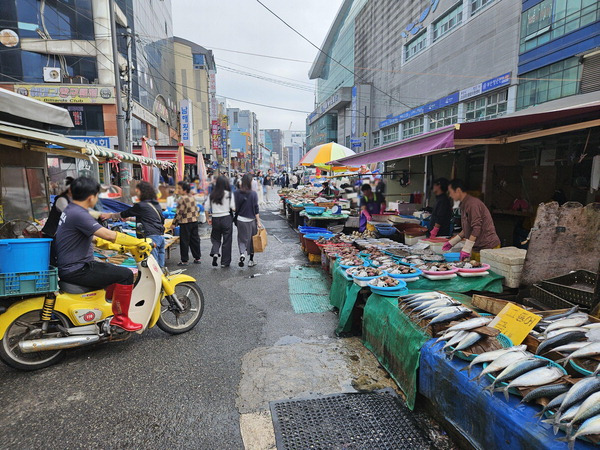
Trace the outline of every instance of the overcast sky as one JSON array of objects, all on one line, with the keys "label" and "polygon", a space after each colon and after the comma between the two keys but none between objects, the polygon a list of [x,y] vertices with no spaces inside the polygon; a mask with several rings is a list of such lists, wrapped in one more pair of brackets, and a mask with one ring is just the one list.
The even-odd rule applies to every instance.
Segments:
[{"label": "overcast sky", "polygon": [[[314,109],[314,83],[308,79],[308,70],[317,53],[316,49],[291,30],[254,0],[172,0],[175,35],[187,39],[214,51],[217,68],[217,95],[257,103],[310,112]],[[320,47],[343,0],[263,0],[261,1],[312,42]],[[257,114],[260,128],[278,128],[286,130],[291,126],[291,130],[305,130],[306,113],[286,111],[257,106],[228,99],[228,106],[249,109]],[[251,76],[234,73],[220,66],[293,84],[301,89],[287,87]],[[305,62],[295,62],[236,53],[222,49],[301,60]]]}]

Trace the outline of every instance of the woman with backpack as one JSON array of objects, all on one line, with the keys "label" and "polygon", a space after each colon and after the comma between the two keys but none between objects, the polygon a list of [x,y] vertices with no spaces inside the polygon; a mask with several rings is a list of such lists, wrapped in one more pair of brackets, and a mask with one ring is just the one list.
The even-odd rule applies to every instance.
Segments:
[{"label": "woman with backpack", "polygon": [[241,184],[241,188],[234,193],[236,209],[234,220],[238,229],[238,246],[240,254],[239,267],[244,267],[246,258],[249,257],[248,267],[255,266],[252,237],[258,233],[258,227],[262,227],[259,215],[258,196],[256,192],[252,190],[252,176],[249,174],[245,174],[242,179]]},{"label": "woman with backpack", "polygon": [[217,179],[214,187],[206,203],[205,207],[208,214],[208,223],[212,225],[211,236],[212,249],[210,255],[213,259],[212,266],[218,267],[218,258],[221,257],[221,268],[229,267],[231,262],[232,238],[233,231],[232,218],[232,211],[235,211],[235,201],[230,189],[230,183],[226,176],[221,175]]}]

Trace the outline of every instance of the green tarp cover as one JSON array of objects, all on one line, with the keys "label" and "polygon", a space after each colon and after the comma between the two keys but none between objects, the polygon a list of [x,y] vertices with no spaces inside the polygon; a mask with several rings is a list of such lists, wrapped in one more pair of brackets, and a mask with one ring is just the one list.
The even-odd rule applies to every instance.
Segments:
[{"label": "green tarp cover", "polygon": [[[399,309],[397,297],[387,297],[376,294],[371,294],[367,301],[363,312],[362,335],[364,345],[374,354],[405,394],[408,407],[413,410],[417,389],[417,371],[420,361],[421,347],[431,337]],[[445,292],[450,296],[464,304],[469,304],[470,297],[459,293]],[[410,290],[409,294],[424,292]]]},{"label": "green tarp cover", "polygon": [[288,283],[290,299],[295,313],[321,313],[332,309],[328,301],[330,292],[329,281],[320,268],[308,267],[291,267]]},{"label": "green tarp cover", "polygon": [[485,291],[499,293],[503,291],[502,281],[503,277],[489,270],[489,275],[482,277],[464,277],[457,275],[455,278],[447,280],[430,280],[422,276],[416,281],[407,283],[407,287],[411,290],[419,290],[426,291],[439,290],[458,293],[462,293],[470,291]]},{"label": "green tarp cover", "polygon": [[381,296],[373,293],[368,299],[363,312],[362,335],[364,345],[374,354],[405,394],[407,406],[412,410],[414,407],[417,390],[417,370],[419,366],[420,350],[422,346],[430,337],[415,324],[403,313],[399,310],[397,298]]},{"label": "green tarp cover", "polygon": [[361,287],[346,277],[343,271],[336,262],[332,277],[333,277],[330,294],[330,304],[336,307],[339,311],[338,326],[335,331],[338,334],[350,332],[352,328],[354,307]]}]

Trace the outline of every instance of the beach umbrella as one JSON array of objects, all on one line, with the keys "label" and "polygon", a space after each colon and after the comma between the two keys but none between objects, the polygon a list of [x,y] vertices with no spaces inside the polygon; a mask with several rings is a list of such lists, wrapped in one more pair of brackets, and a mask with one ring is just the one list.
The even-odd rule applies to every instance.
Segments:
[{"label": "beach umbrella", "polygon": [[354,151],[337,143],[331,142],[329,143],[320,145],[313,148],[300,160],[299,165],[315,167],[329,171],[344,170],[348,170],[348,167],[344,166],[332,166],[327,163],[346,157],[354,155]]}]

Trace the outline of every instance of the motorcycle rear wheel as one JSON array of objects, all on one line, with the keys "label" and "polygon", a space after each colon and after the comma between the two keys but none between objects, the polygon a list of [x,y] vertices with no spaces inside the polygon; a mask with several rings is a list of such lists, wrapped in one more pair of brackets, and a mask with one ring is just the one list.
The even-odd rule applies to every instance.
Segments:
[{"label": "motorcycle rear wheel", "polygon": [[[41,310],[33,310],[25,313],[16,319],[9,325],[5,334],[0,344],[0,359],[9,366],[16,369],[26,371],[31,371],[44,368],[59,362],[65,355],[65,350],[46,351],[27,353],[21,352],[18,345],[26,336],[32,330],[41,330],[42,323],[41,318]],[[52,329],[59,325],[65,327],[69,327],[69,322],[61,313],[54,312],[49,327],[50,333],[46,333],[44,337],[56,337],[62,334],[58,331],[52,334]],[[41,336],[34,336],[31,338],[37,338]]]},{"label": "motorcycle rear wheel", "polygon": [[182,334],[194,328],[201,318],[203,314],[204,306],[204,296],[200,288],[196,283],[190,282],[184,282],[175,286],[175,293],[178,299],[184,305],[184,311],[180,312],[168,297],[161,298],[161,313],[157,323],[158,327],[162,330],[170,334]]}]

